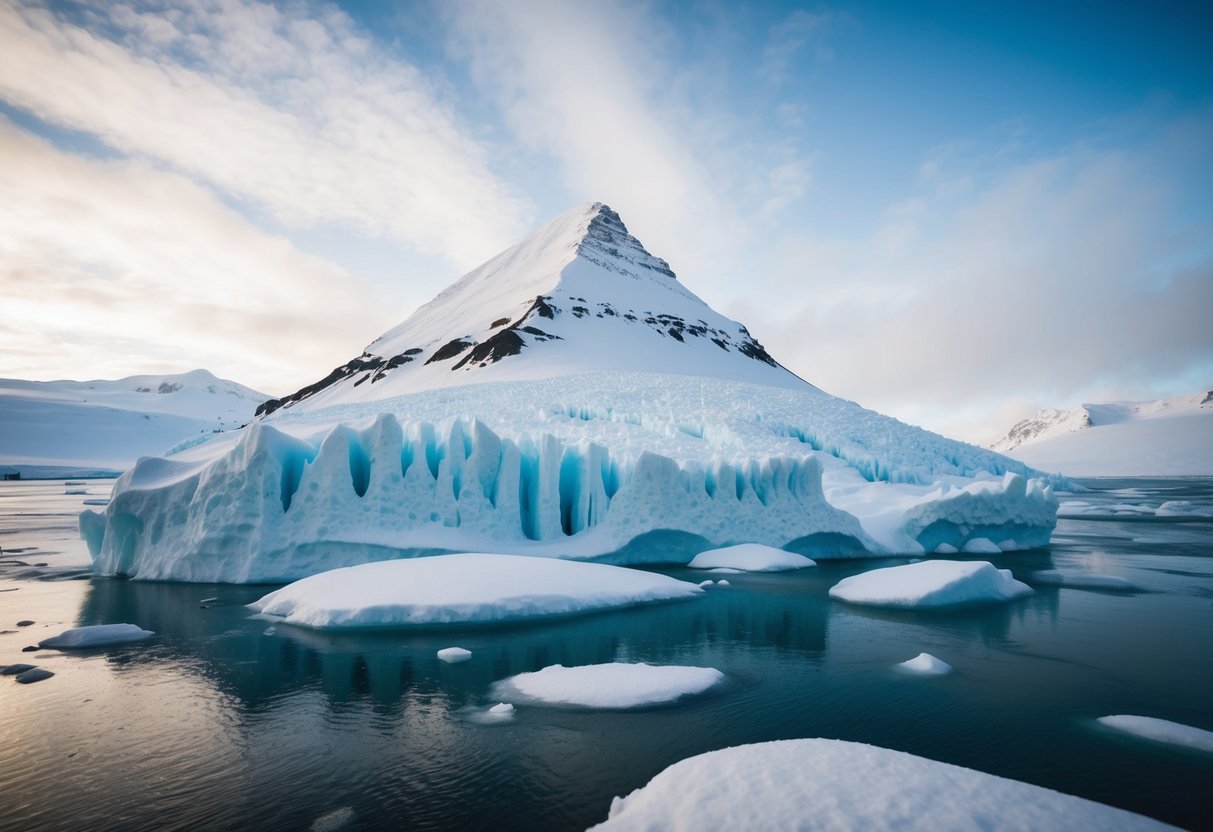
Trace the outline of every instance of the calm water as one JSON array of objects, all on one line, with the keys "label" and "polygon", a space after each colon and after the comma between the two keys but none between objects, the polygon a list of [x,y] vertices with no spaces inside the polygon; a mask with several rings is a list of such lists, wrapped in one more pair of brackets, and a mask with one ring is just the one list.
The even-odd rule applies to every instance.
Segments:
[{"label": "calm water", "polygon": [[[1026,601],[954,613],[872,612],[829,601],[826,591],[842,577],[895,561],[830,563],[798,573],[728,576],[733,586],[691,601],[505,628],[330,637],[250,618],[243,606],[266,587],[149,584],[78,577],[86,558],[70,526],[82,500],[107,494],[108,483],[90,483],[88,495],[63,495],[64,484],[5,483],[0,490],[0,634],[0,664],[26,660],[57,672],[53,679],[25,687],[0,678],[0,829],[307,829],[324,814],[347,806],[355,813],[350,829],[579,829],[605,819],[611,799],[642,785],[667,765],[693,754],[745,742],[821,736],[868,742],[1061,790],[1193,828],[1213,826],[1213,757],[1114,735],[1092,724],[1102,714],[1141,713],[1213,730],[1213,520],[1155,517],[1130,508],[1188,499],[1213,515],[1213,480],[1104,481],[1077,499],[1126,514],[1102,519],[1061,520],[1051,549],[994,558],[1025,581],[1035,569],[1078,569],[1122,576],[1143,589],[1131,595],[1042,586]],[[484,706],[493,680],[556,663],[571,665],[615,660],[714,666],[731,678],[724,690],[673,706],[623,713],[519,707],[515,723],[485,727],[468,719],[468,709]],[[77,655],[19,650],[70,625],[134,622],[159,634],[145,645]],[[924,650],[954,665],[954,675],[932,679],[900,676],[888,668]],[[440,663],[434,651],[455,644],[474,650],[473,660],[457,666]],[[670,568],[666,573],[699,581],[698,572]]]}]

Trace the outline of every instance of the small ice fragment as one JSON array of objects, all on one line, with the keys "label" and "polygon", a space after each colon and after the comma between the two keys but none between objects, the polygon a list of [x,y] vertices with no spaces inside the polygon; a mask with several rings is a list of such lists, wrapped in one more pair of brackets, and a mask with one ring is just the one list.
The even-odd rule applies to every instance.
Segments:
[{"label": "small ice fragment", "polygon": [[115,624],[85,626],[67,630],[57,636],[39,642],[38,646],[44,648],[71,649],[83,649],[141,641],[153,636],[155,632],[142,629],[134,624],[121,623]]},{"label": "small ice fragment", "polygon": [[356,818],[356,814],[351,807],[346,806],[333,810],[317,818],[310,827],[311,832],[339,832],[349,827]]},{"label": "small ice fragment", "polygon": [[933,551],[937,554],[956,554],[959,550],[954,546],[947,543],[940,543]]},{"label": "small ice fragment", "polygon": [[514,705],[509,703],[499,703],[489,708],[489,713],[499,715],[513,714],[515,710]]},{"label": "small ice fragment", "polygon": [[815,566],[815,562],[805,556],[761,544],[747,543],[700,552],[687,564],[692,568],[741,570],[746,571],[780,571],[798,569]]},{"label": "small ice fragment", "polygon": [[725,574],[741,574],[744,570],[728,567],[718,567],[707,570],[712,573]]},{"label": "small ice fragment", "polygon": [[1205,730],[1179,723],[1152,717],[1129,715],[1114,715],[1097,718],[1097,722],[1112,729],[1154,741],[1176,745],[1204,752],[1213,753],[1213,731]]},{"label": "small ice fragment", "polygon": [[964,544],[962,551],[966,553],[977,554],[998,554],[1002,551],[997,545],[987,538],[980,537],[971,539]]},{"label": "small ice fragment", "polygon": [[263,636],[273,636],[276,632],[276,627],[272,625],[263,630]]},{"label": "small ice fragment", "polygon": [[472,655],[471,651],[460,647],[447,647],[437,651],[437,657],[444,662],[451,663],[459,663],[464,662],[470,659]]},{"label": "small ice fragment", "polygon": [[208,608],[216,605],[220,602],[218,597],[208,597],[200,600],[199,604],[201,608]]},{"label": "small ice fragment", "polygon": [[951,672],[953,667],[927,652],[922,652],[914,658],[900,663],[894,666],[897,671],[918,675],[943,675]]},{"label": "small ice fragment", "polygon": [[714,585],[714,581],[710,579],[702,581],[697,585],[703,588],[708,588]]},{"label": "small ice fragment", "polygon": [[726,579],[722,579],[715,582],[718,587],[730,587],[731,583]]},{"label": "small ice fragment", "polygon": [[713,668],[689,666],[657,666],[640,663],[610,663],[570,667],[552,665],[535,672],[519,674],[495,683],[491,688],[495,696],[546,705],[617,709],[633,708],[673,702],[685,696],[702,693],[724,681],[724,674]]},{"label": "small ice fragment", "polygon": [[35,667],[16,676],[15,682],[22,684],[28,684],[44,680],[52,677],[56,674],[48,670],[39,667]]}]

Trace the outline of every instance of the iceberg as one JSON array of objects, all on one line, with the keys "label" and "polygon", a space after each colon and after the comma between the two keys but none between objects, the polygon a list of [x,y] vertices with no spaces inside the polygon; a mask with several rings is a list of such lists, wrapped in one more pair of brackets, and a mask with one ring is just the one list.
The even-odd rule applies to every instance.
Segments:
[{"label": "iceberg", "polygon": [[[466,553],[369,563],[315,574],[271,592],[248,606],[258,613],[281,617],[286,623],[313,628],[365,628],[500,622],[587,612],[614,607],[695,597],[704,592],[697,585],[650,572],[610,565],[500,554]],[[447,661],[458,660],[457,648],[446,648],[438,656]]]},{"label": "iceberg", "polygon": [[850,603],[895,608],[939,608],[981,603],[1009,601],[1033,593],[1032,587],[1016,580],[1009,570],[998,569],[988,562],[969,562],[930,560],[898,566],[876,569],[846,578],[830,589],[830,597]]},{"label": "iceberg", "polygon": [[1176,828],[1136,814],[1052,790],[897,751],[854,742],[826,739],[798,739],[749,744],[705,753],[674,763],[632,794],[612,800],[607,821],[591,828],[600,832],[670,829],[746,829],[754,832],[819,829],[844,830],[896,829],[905,832],[970,829],[1067,830],[1071,832],[1112,832],[1116,830],[1172,830]]},{"label": "iceberg", "polygon": [[952,666],[932,655],[926,652],[922,652],[915,657],[894,666],[895,670],[904,673],[927,676],[944,675],[952,672]]},{"label": "iceberg", "polygon": [[37,642],[40,648],[72,649],[85,649],[129,643],[145,640],[155,635],[154,631],[149,631],[132,624],[119,623],[115,624],[86,626],[67,630],[57,636]]},{"label": "iceberg", "polygon": [[1097,722],[1106,727],[1125,733],[1161,743],[1170,744],[1213,754],[1213,732],[1184,724],[1152,717],[1132,715],[1112,715],[1098,718]]},{"label": "iceberg", "polygon": [[641,663],[610,663],[571,667],[552,665],[535,672],[519,674],[493,684],[492,693],[493,697],[534,704],[620,710],[671,703],[687,696],[703,693],[724,681],[724,674],[713,668],[685,666],[658,666]]},{"label": "iceberg", "polygon": [[722,569],[763,572],[792,570],[816,566],[816,562],[804,556],[760,544],[740,544],[734,546],[702,552],[695,556],[688,565],[692,568],[707,569]]},{"label": "iceberg", "polygon": [[141,461],[119,479],[104,510],[82,512],[79,524],[97,572],[141,579],[211,582],[287,582],[330,569],[413,555],[474,551],[598,560],[617,564],[686,563],[703,550],[745,542],[773,547],[812,558],[923,553],[980,539],[1015,542],[1008,549],[1047,545],[1057,517],[1056,479],[998,454],[931,434],[825,393],[782,367],[742,325],[719,314],[683,286],[665,261],[650,254],[606,205],[595,203],[568,212],[470,273],[328,376],[288,396],[263,403],[251,425]]}]

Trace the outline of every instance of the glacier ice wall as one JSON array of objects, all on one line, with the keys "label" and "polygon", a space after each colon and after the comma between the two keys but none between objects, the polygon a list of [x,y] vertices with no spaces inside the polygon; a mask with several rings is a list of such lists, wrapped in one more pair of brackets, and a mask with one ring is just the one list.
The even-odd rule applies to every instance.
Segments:
[{"label": "glacier ice wall", "polygon": [[930,551],[943,542],[958,548],[974,537],[986,537],[1012,549],[1045,544],[1055,522],[1057,502],[1047,484],[1019,472],[993,471],[1006,459],[943,439],[821,394],[664,376],[660,385],[630,373],[571,384],[484,385],[405,397],[373,418],[362,409],[271,419],[168,458],[143,458],[118,481],[104,514],[85,512],[80,521],[98,572],[146,579],[229,582],[280,582],[360,562],[446,551],[485,551],[596,559],[617,563],[687,562],[698,550],[745,541],[781,546],[815,557]]}]

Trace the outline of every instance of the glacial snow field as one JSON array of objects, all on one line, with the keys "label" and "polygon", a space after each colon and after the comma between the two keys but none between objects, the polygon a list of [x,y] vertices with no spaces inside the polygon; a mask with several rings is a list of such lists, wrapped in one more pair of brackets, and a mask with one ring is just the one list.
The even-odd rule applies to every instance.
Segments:
[{"label": "glacial snow field", "polygon": [[593,203],[565,213],[463,278],[340,368],[291,395],[265,403],[252,426],[161,458],[144,459],[121,479],[105,512],[82,516],[82,528],[101,572],[147,579],[244,582],[289,580],[337,566],[434,551],[485,551],[603,559],[619,563],[686,562],[699,550],[755,542],[816,558],[932,551],[990,538],[1007,551],[1046,545],[1057,515],[1053,486],[1064,484],[1005,457],[914,428],[824,393],[782,367],[741,324],[718,314],[678,281],[668,264],[648,252],[606,205]]},{"label": "glacial snow field", "polygon": [[[1107,715],[1130,715],[1213,732],[1213,603],[1213,480],[1084,481],[1084,511],[1063,514],[1047,549],[947,558],[989,562],[1032,585],[1036,592],[1015,601],[942,610],[884,609],[831,600],[828,590],[845,579],[912,559],[822,560],[813,569],[727,573],[731,587],[710,589],[683,603],[657,603],[526,622],[381,631],[329,631],[270,622],[246,608],[276,586],[78,579],[89,555],[73,531],[85,495],[67,495],[64,482],[0,482],[0,665],[29,664],[55,675],[28,686],[0,675],[0,783],[25,832],[89,829],[147,832],[169,828],[309,829],[344,823],[353,828],[582,830],[607,820],[613,798],[629,796],[675,764],[721,749],[777,740],[832,738],[910,754],[916,758],[1029,784],[1195,830],[1213,817],[1209,754],[1112,729],[1097,721]],[[616,664],[718,669],[726,683],[666,705],[609,711],[586,707],[544,707],[494,696],[495,683],[556,665],[572,668]],[[38,642],[79,626],[130,624],[157,634],[143,641],[77,650],[36,649]],[[1122,576],[1137,592],[1111,592],[1035,582],[1034,573]],[[959,813],[995,801],[995,791],[936,790],[932,809]],[[940,658],[955,671],[931,677],[907,675],[893,667],[922,653]],[[636,570],[685,583],[724,576],[683,565]],[[453,646],[472,653],[467,662],[447,663],[438,653]],[[866,781],[868,810],[892,807]],[[778,772],[776,788],[794,783],[794,770]]]},{"label": "glacial snow field", "polygon": [[17,468],[25,477],[67,475],[83,470],[119,472],[130,467],[138,457],[162,454],[179,445],[239,427],[251,421],[256,407],[269,397],[249,388],[216,377],[204,370],[168,375],[138,375],[116,380],[42,382],[0,378],[0,466]]},{"label": "glacial snow field", "polygon": [[1045,410],[1018,424],[990,447],[1042,471],[1057,472],[1071,477],[1178,476],[1213,476],[1213,391],[1201,391],[1154,401],[1089,404],[1065,411]]}]

